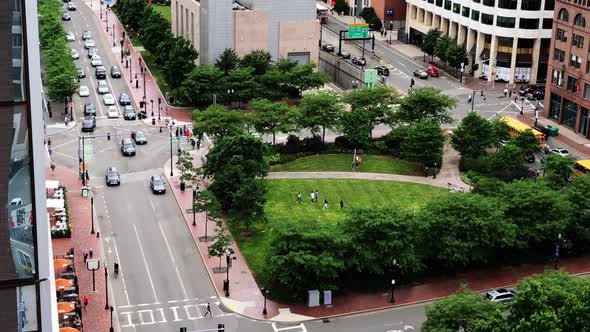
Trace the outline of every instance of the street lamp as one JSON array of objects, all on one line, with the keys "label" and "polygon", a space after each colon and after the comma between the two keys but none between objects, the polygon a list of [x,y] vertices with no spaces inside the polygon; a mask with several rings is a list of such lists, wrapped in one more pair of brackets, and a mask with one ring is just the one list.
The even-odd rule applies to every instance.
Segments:
[{"label": "street lamp", "polygon": [[395,283],[395,279],[392,279],[391,282],[391,292],[390,303],[395,303],[394,291]]},{"label": "street lamp", "polygon": [[113,306],[110,306],[110,324],[111,322],[109,332],[114,332],[113,321],[113,313],[114,309]]},{"label": "street lamp", "polygon": [[104,267],[105,286],[105,300],[106,304],[105,305],[105,309],[109,309],[108,294],[108,270],[106,264]]},{"label": "street lamp", "polygon": [[154,104],[154,100],[152,99],[150,100],[151,104],[151,116],[154,117],[154,112],[153,108]]},{"label": "street lamp", "polygon": [[562,237],[561,233],[559,233],[557,239],[555,247],[555,256],[554,269],[556,270],[558,269],[560,253],[560,242],[562,241]]},{"label": "street lamp", "polygon": [[357,80],[352,80],[352,85],[353,89],[357,89],[358,87],[359,81]]},{"label": "street lamp", "polygon": [[130,83],[133,83],[132,70],[132,58],[130,55],[129,62],[129,69]]},{"label": "street lamp", "polygon": [[233,89],[229,89],[227,90],[228,96],[228,108],[231,109],[232,103],[232,96],[235,92],[235,90]]},{"label": "street lamp", "polygon": [[120,49],[121,59],[121,64],[123,64],[123,60],[124,52],[123,48],[124,44],[124,39],[125,38],[121,37],[120,41],[121,51]]},{"label": "street lamp", "polygon": [[198,187],[194,185],[192,186],[193,192],[192,199],[193,197],[192,203],[193,209],[192,207],[193,216],[193,220],[192,225],[195,226],[196,226],[196,216],[195,218],[196,210],[196,201],[197,193],[196,189],[198,189]]},{"label": "street lamp", "polygon": [[115,41],[115,26],[113,23],[112,31],[113,43],[113,47],[115,47],[116,46]]},{"label": "street lamp", "polygon": [[229,290],[230,286],[229,274],[229,270],[231,267],[231,261],[236,259],[236,257],[234,257],[230,256],[234,253],[232,248],[228,248],[225,253],[226,255],[226,277],[225,284],[226,282],[225,289],[225,296],[228,297],[230,296]]},{"label": "street lamp", "polygon": [[269,290],[264,288],[261,288],[262,293],[264,297],[264,306],[262,314],[265,316],[267,315],[267,299],[269,292]]},{"label": "street lamp", "polygon": [[173,159],[172,161],[173,156],[173,152],[172,147],[173,143],[172,130],[172,126],[171,124],[169,132],[170,138],[170,174],[171,178],[173,175]]},{"label": "street lamp", "polygon": [[90,191],[91,210],[91,234],[95,234],[94,225],[94,196],[92,191]]}]

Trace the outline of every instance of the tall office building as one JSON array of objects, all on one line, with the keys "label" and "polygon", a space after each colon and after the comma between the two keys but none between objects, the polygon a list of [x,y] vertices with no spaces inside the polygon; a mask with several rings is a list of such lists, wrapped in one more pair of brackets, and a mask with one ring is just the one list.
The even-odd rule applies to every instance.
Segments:
[{"label": "tall office building", "polygon": [[544,115],[548,118],[560,123],[580,135],[590,138],[590,61],[589,56],[590,34],[590,21],[586,22],[586,17],[590,17],[590,2],[585,0],[562,1],[558,0],[556,4],[555,15],[553,22],[553,30],[554,38],[552,38],[549,70],[546,87]]},{"label": "tall office building", "polygon": [[46,211],[45,186],[45,157],[43,141],[43,121],[37,10],[37,1],[25,0],[0,0],[0,73],[0,130],[0,330],[4,332],[21,331],[58,331],[50,236]]}]

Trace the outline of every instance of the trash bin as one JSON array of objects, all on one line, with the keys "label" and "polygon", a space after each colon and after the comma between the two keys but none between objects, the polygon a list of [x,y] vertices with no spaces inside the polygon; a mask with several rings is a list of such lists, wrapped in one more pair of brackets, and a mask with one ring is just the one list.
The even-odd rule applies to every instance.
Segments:
[{"label": "trash bin", "polygon": [[559,128],[551,126],[552,125],[546,125],[545,128],[548,132],[548,135],[552,137],[558,136],[558,134]]}]

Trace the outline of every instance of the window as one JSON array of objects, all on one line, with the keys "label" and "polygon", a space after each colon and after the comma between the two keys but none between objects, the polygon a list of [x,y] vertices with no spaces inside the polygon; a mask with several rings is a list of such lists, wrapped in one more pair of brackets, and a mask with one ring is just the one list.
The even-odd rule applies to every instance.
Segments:
[{"label": "window", "polygon": [[552,19],[543,19],[542,28],[545,29],[552,29]]},{"label": "window", "polygon": [[568,75],[567,84],[566,89],[571,92],[576,93],[578,92],[578,79],[574,77]]},{"label": "window", "polygon": [[495,0],[483,0],[483,5],[491,7],[494,7],[495,5]]},{"label": "window", "polygon": [[461,5],[456,3],[453,4],[453,8],[452,10],[453,12],[458,14],[460,13]]},{"label": "window", "polygon": [[552,73],[552,77],[551,81],[552,83],[557,85],[563,87],[563,76],[564,76],[563,72],[559,71],[554,69]]},{"label": "window", "polygon": [[480,3],[481,0],[473,0],[474,3]]},{"label": "window", "polygon": [[577,69],[581,68],[582,58],[578,56],[572,55],[570,59],[570,64],[568,65],[572,66]]},{"label": "window", "polygon": [[590,60],[587,61],[586,69],[586,73],[589,73],[590,71]]},{"label": "window", "polygon": [[448,0],[445,0],[444,8],[447,10],[451,10],[452,5],[452,1]]},{"label": "window", "polygon": [[554,58],[552,59],[559,61],[559,62],[563,62],[565,57],[565,51],[555,48],[554,51]]},{"label": "window", "polygon": [[27,254],[20,250],[17,250],[18,257],[21,265],[25,270],[28,270],[32,272],[32,269],[33,265],[31,259],[31,257]]},{"label": "window", "polygon": [[483,13],[481,16],[481,21],[483,24],[492,25],[493,25],[494,17],[495,16],[491,15]]},{"label": "window", "polygon": [[561,110],[561,100],[562,100],[560,96],[552,93],[551,95],[550,102],[550,107],[549,116],[555,120],[559,121]]},{"label": "window", "polygon": [[564,125],[573,129],[575,127],[577,115],[577,104],[569,100],[564,98],[563,101],[563,123]]},{"label": "window", "polygon": [[443,0],[436,0],[436,6],[441,7],[442,7],[443,3]]},{"label": "window", "polygon": [[462,10],[462,16],[465,17],[469,17],[470,9],[469,7],[463,7]]},{"label": "window", "polygon": [[584,46],[584,37],[580,35],[574,34],[573,37],[573,41],[572,45],[574,45],[578,47],[579,48],[583,48]]},{"label": "window", "polygon": [[565,42],[567,41],[567,33],[566,31],[562,29],[556,28],[556,34],[555,38],[560,41]]},{"label": "window", "polygon": [[558,16],[558,20],[566,22],[570,21],[569,20],[569,15],[568,11],[564,8],[562,8],[559,12]]},{"label": "window", "polygon": [[515,27],[515,18],[508,17],[498,16],[496,25],[500,27],[513,28]]},{"label": "window", "polygon": [[498,2],[498,6],[499,8],[508,9],[516,9],[517,7],[517,1],[515,0],[499,0]]},{"label": "window", "polygon": [[584,27],[586,26],[585,18],[582,14],[579,13],[575,16],[574,20],[574,24],[575,26]]},{"label": "window", "polygon": [[523,29],[538,29],[539,27],[539,19],[531,19],[521,18],[520,20],[519,27]]},{"label": "window", "polygon": [[555,4],[555,0],[545,0],[544,10],[554,10]]},{"label": "window", "polygon": [[522,0],[521,9],[523,10],[536,11],[540,10],[541,6],[541,1],[539,0]]},{"label": "window", "polygon": [[434,3],[434,0],[428,0],[428,3],[432,3],[430,4]]},{"label": "window", "polygon": [[474,9],[471,13],[471,19],[477,21],[479,21],[480,13],[479,11],[475,10]]},{"label": "window", "polygon": [[590,84],[586,83],[584,85],[584,98],[586,99],[590,99]]}]

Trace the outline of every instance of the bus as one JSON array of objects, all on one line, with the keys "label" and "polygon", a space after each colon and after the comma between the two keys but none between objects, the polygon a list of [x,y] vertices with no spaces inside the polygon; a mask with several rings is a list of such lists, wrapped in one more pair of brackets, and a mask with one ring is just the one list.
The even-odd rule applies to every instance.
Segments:
[{"label": "bus", "polygon": [[329,9],[326,7],[318,3],[316,3],[317,14],[316,18],[318,19],[321,24],[326,24],[328,21],[328,17]]},{"label": "bus", "polygon": [[532,132],[539,141],[540,148],[544,147],[545,143],[545,135],[539,131],[514,118],[506,116],[504,116],[499,119],[510,127],[510,133],[513,137],[518,135],[528,130]]},{"label": "bus", "polygon": [[590,160],[578,160],[574,165],[573,169],[575,174],[577,175],[590,174]]}]

